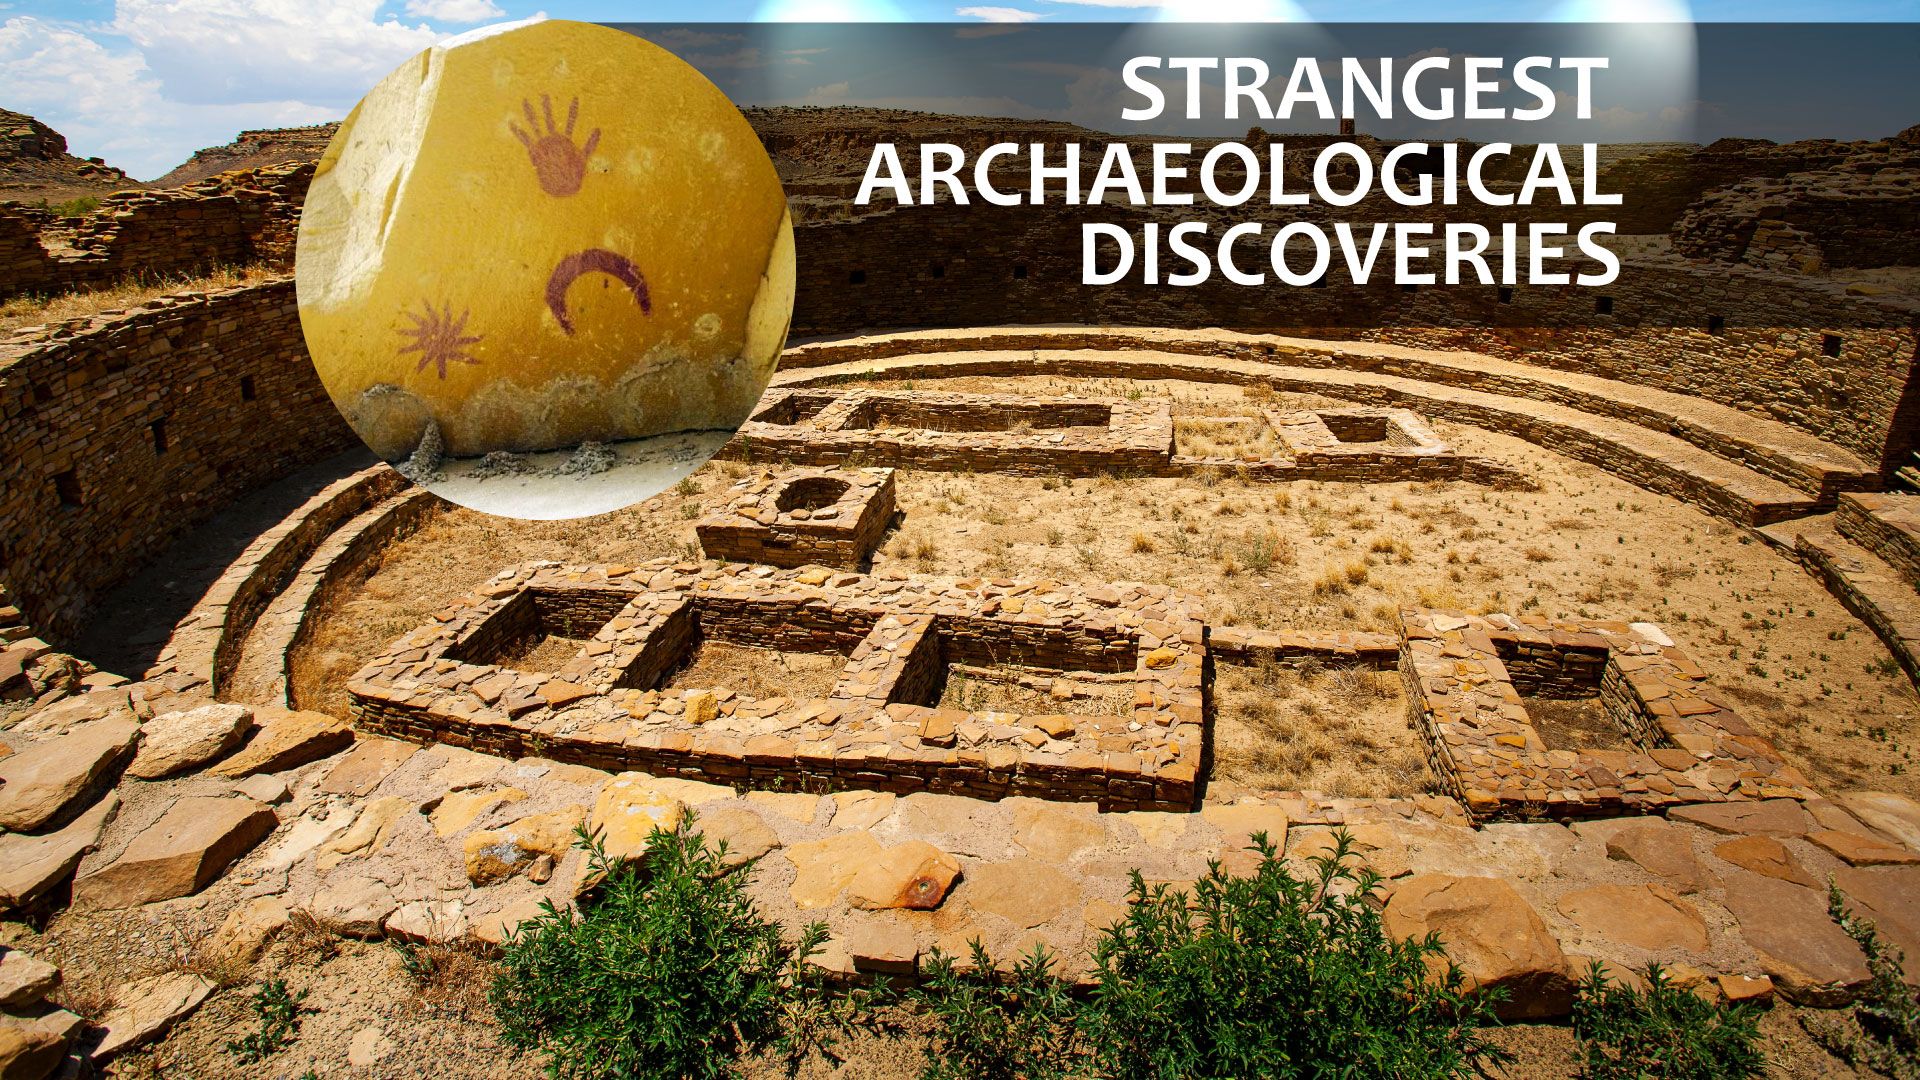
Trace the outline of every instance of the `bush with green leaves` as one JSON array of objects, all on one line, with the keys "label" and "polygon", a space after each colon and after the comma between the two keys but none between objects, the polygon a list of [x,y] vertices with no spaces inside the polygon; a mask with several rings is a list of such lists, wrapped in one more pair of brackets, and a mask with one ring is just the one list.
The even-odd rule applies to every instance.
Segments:
[{"label": "bush with green leaves", "polygon": [[[1161,885],[1149,890],[1135,871],[1128,917],[1110,928],[1094,949],[1096,987],[1082,1010],[1079,1029],[1089,1048],[1091,1071],[1120,1080],[1232,1077],[1454,1077],[1507,1058],[1483,1036],[1497,995],[1470,992],[1436,936],[1400,941],[1387,935],[1370,894],[1380,879],[1370,870],[1355,871],[1348,861],[1351,839],[1342,829],[1331,853],[1311,860],[1312,872],[1296,878],[1262,834],[1253,838],[1260,864],[1249,877],[1229,876],[1216,862],[1189,894]],[[1429,961],[1444,974],[1430,975]]]},{"label": "bush with green leaves", "polygon": [[1920,1080],[1920,996],[1903,980],[1904,952],[1880,940],[1876,924],[1855,914],[1848,906],[1843,891],[1829,883],[1829,915],[1859,946],[1866,958],[1870,979],[1856,997],[1853,1012],[1859,1031],[1828,1039],[1829,1049],[1846,1060],[1899,1080]]},{"label": "bush with green leaves", "polygon": [[970,963],[964,967],[936,949],[926,965],[924,982],[907,997],[935,1022],[921,1080],[1056,1080],[1071,1075],[1078,1051],[1075,1038],[1076,1005],[1065,982],[1050,971],[1054,960],[1040,943],[1006,971],[999,970],[978,938],[971,943]]},{"label": "bush with green leaves", "polygon": [[1736,1080],[1764,1075],[1767,1060],[1758,1047],[1757,1008],[1747,1005],[1721,1006],[1677,985],[1657,963],[1647,967],[1647,988],[1643,991],[1610,979],[1596,960],[1580,984],[1572,1015],[1574,1033],[1583,1046],[1584,1076],[1590,1080]]},{"label": "bush with green leaves", "polygon": [[581,832],[579,841],[600,884],[582,899],[577,912],[543,904],[540,914],[519,926],[504,945],[501,969],[488,993],[509,1045],[546,1051],[552,1076],[569,1078],[709,1078],[733,1075],[742,1056],[767,1052],[795,1059],[831,1045],[836,1010],[816,970],[805,962],[827,936],[824,924],[809,925],[794,944],[784,942],[778,925],[762,917],[745,891],[748,868],[726,867],[724,841],[711,846],[697,830],[690,810],[671,830],[654,829],[642,864],[610,858],[598,839]]},{"label": "bush with green leaves", "polygon": [[307,991],[292,994],[284,980],[274,979],[263,984],[247,1000],[260,1024],[259,1029],[227,1043],[225,1048],[242,1064],[257,1063],[280,1051],[298,1035],[299,1017]]}]

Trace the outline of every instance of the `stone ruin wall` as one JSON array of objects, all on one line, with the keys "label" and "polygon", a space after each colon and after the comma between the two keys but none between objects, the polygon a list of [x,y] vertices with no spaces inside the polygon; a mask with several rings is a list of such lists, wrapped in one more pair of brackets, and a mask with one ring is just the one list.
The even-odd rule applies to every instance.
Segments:
[{"label": "stone ruin wall", "polygon": [[1920,265],[1920,154],[1907,159],[1904,167],[1865,171],[1849,166],[1740,183],[1708,193],[1676,222],[1672,231],[1673,251],[1686,257],[1729,262],[1743,262],[1789,272],[1814,273],[1826,268],[1866,268]]},{"label": "stone ruin wall", "polygon": [[[1920,344],[1911,303],[1847,296],[1842,289],[1741,268],[1638,263],[1606,290],[1574,286],[1513,287],[1463,286],[1403,290],[1392,285],[1246,288],[1221,281],[1180,289],[1131,282],[1099,287],[1080,286],[1080,207],[957,207],[941,205],[897,210],[856,221],[823,221],[797,227],[799,278],[793,332],[803,336],[906,325],[940,328],[1018,323],[1217,327],[1390,341],[1428,347],[1478,350],[1507,358],[1647,385],[1762,413],[1817,435],[1889,469],[1905,460],[1911,432],[1895,432]],[[1804,312],[1805,323],[1784,331],[1772,326],[1783,311]],[[1602,296],[1612,300],[1611,315],[1595,314]],[[1839,356],[1828,356],[1829,334],[1839,338]],[[1110,207],[1109,218],[1124,224],[1125,211]]]},{"label": "stone ruin wall", "polygon": [[299,214],[315,165],[306,162],[231,172],[179,188],[160,191],[128,190],[107,196],[96,211],[80,219],[63,219],[47,211],[19,204],[0,204],[0,301],[13,296],[51,294],[104,287],[127,279],[203,273],[214,268],[259,262],[291,267]]},{"label": "stone ruin wall", "polygon": [[63,323],[48,336],[24,336],[0,343],[0,575],[40,632],[68,637],[78,631],[92,598],[134,572],[197,522],[270,480],[356,443],[306,359],[291,280],[206,294],[186,294],[151,303],[131,313]]},{"label": "stone ruin wall", "polygon": [[[1917,352],[1911,308],[1753,269],[1642,263],[1611,288],[1529,287],[1246,289],[1223,284],[1190,289],[1079,286],[1080,214],[1077,208],[933,206],[806,223],[797,229],[800,276],[793,333],[803,335],[881,328],[1060,323],[1286,328],[1291,333],[1465,349],[1657,387],[1766,414],[1847,448],[1889,471],[1905,461],[1920,422],[1920,391],[1909,387]],[[116,583],[196,521],[257,485],[352,442],[307,364],[289,281],[168,303],[0,345],[0,434],[8,447],[8,534],[0,538],[0,572],[48,632],[71,633],[95,593]],[[77,228],[18,203],[0,208],[0,295],[92,286],[132,274],[184,272],[237,261],[288,264],[311,162],[230,173],[168,192],[120,192]],[[1711,160],[1755,174],[1756,152],[1642,157],[1622,164],[1652,174],[1684,168],[1712,180]],[[1829,165],[1798,144],[1759,155],[1786,168]],[[53,478],[69,472],[78,483],[83,505],[62,508]],[[1779,311],[1806,312],[1806,323],[1784,332],[1764,326]],[[155,419],[163,419],[170,453],[153,456]],[[251,377],[257,400],[239,400],[240,377]],[[1599,296],[1612,299],[1611,316],[1595,316]]]}]

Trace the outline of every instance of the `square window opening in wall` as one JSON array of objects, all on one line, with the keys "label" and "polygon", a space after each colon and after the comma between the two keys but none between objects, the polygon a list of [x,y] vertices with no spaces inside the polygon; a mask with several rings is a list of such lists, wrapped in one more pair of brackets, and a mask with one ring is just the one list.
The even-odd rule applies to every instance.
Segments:
[{"label": "square window opening in wall", "polygon": [[152,422],[149,426],[153,451],[156,456],[167,454],[169,448],[167,424],[163,418]]},{"label": "square window opening in wall", "polygon": [[849,272],[848,281],[849,285],[862,285],[866,283],[867,277],[867,272],[863,269],[856,269]]},{"label": "square window opening in wall", "polygon": [[252,401],[257,399],[257,387],[254,377],[250,375],[240,376],[239,383],[241,401]]},{"label": "square window opening in wall", "polygon": [[1595,313],[1601,315],[1611,315],[1614,311],[1614,299],[1609,296],[1601,296],[1596,298],[1595,303]]},{"label": "square window opening in wall", "polygon": [[1825,357],[1836,358],[1842,354],[1843,340],[1841,335],[1828,333],[1822,335],[1822,352]]},{"label": "square window opening in wall", "polygon": [[81,485],[75,470],[67,470],[56,473],[52,478],[52,485],[58,502],[62,507],[75,508],[82,506],[84,501]]},{"label": "square window opening in wall", "polygon": [[1401,292],[1412,293],[1417,292],[1419,287],[1417,283],[1407,282],[1400,285]]},{"label": "square window opening in wall", "polygon": [[944,278],[946,271],[944,264],[936,263],[932,263],[928,269],[929,275],[933,278],[937,279]]},{"label": "square window opening in wall", "polygon": [[1029,269],[1027,265],[1023,263],[1021,264],[1015,264],[1013,268],[1013,278],[1016,280],[1023,280],[1028,278],[1029,274]]},{"label": "square window opening in wall", "polygon": [[35,404],[42,405],[50,403],[54,397],[52,390],[44,384],[36,382],[32,386],[32,397]]},{"label": "square window opening in wall", "polygon": [[1497,296],[1499,304],[1512,304],[1514,297],[1514,288],[1502,286],[1498,290]]},{"label": "square window opening in wall", "polygon": [[563,593],[529,589],[517,593],[446,652],[449,659],[464,663],[498,666],[529,673],[553,673],[581,659],[586,645],[631,599],[627,594],[609,591],[576,590]]},{"label": "square window opening in wall", "polygon": [[1708,318],[1706,330],[1711,335],[1720,336],[1725,334],[1726,326],[1725,317],[1720,315],[1713,315]]}]

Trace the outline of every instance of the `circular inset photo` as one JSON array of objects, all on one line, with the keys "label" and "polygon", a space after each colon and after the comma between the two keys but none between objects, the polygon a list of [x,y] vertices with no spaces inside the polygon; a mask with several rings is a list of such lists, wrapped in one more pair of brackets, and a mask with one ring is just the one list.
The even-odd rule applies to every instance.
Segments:
[{"label": "circular inset photo", "polygon": [[760,140],[736,107],[698,71],[663,49],[628,33],[591,24],[554,20],[476,31],[428,49],[383,80],[352,110],[318,163],[300,221],[295,281],[304,336],[321,382],[351,427],[377,455],[444,498],[482,511],[521,518],[558,519],[605,513],[653,496],[696,469],[733,435],[763,393],[785,341],[794,295],[794,241],[782,186]]}]

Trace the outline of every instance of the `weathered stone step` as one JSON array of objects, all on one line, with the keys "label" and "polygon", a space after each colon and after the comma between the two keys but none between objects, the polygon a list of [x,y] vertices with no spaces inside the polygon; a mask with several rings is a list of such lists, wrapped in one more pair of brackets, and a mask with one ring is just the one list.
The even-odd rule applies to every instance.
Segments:
[{"label": "weathered stone step", "polygon": [[1762,533],[1778,547],[1791,535],[1793,553],[1844,605],[1865,622],[1885,644],[1911,680],[1920,685],[1920,598],[1902,572],[1843,535],[1837,525],[1838,515],[1820,515],[1771,526]]},{"label": "weathered stone step", "polygon": [[406,486],[405,478],[383,463],[354,473],[326,486],[247,547],[176,626],[159,662],[207,679],[215,695],[223,691],[241,652],[239,647],[261,613],[292,578],[297,568],[343,523]]},{"label": "weathered stone step", "polygon": [[1910,587],[1920,591],[1920,495],[1875,492],[1850,494],[1841,497],[1834,523],[1840,534],[1868,549],[1896,570]]},{"label": "weathered stone step", "polygon": [[1789,424],[1704,399],[1624,381],[1469,352],[1433,350],[1366,341],[1332,341],[1207,329],[1190,331],[1134,328],[1056,327],[997,327],[980,329],[916,331],[808,342],[791,347],[780,360],[783,371],[930,352],[994,350],[1148,350],[1296,366],[1368,371],[1563,405],[1662,432],[1814,495],[1822,508],[1831,506],[1838,492],[1868,490],[1881,486],[1874,467],[1851,452]]},{"label": "weathered stone step", "polygon": [[294,708],[289,683],[291,652],[308,631],[308,617],[313,609],[324,604],[334,589],[359,579],[358,572],[377,561],[384,547],[411,532],[445,504],[426,489],[410,488],[358,514],[325,538],[260,614],[239,650],[228,687],[239,701]]},{"label": "weathered stone step", "polygon": [[1044,374],[1268,385],[1281,391],[1323,394],[1372,405],[1401,406],[1515,436],[1604,469],[1647,489],[1679,498],[1743,525],[1756,526],[1802,516],[1818,510],[1818,497],[1715,455],[1679,438],[1623,421],[1580,411],[1567,406],[1371,372],[1329,368],[1287,367],[1264,362],[1138,350],[1032,350],[1023,352],[911,353],[826,367],[808,367],[776,373],[774,384],[781,388],[838,382],[860,377],[946,377]]}]

